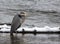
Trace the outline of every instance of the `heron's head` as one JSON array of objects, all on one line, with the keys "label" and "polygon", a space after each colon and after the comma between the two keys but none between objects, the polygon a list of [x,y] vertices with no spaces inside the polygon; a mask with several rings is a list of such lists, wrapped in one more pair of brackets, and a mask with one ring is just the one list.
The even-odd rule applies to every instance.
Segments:
[{"label": "heron's head", "polygon": [[27,14],[27,13],[23,11],[19,13],[21,14],[19,15],[26,16]]}]

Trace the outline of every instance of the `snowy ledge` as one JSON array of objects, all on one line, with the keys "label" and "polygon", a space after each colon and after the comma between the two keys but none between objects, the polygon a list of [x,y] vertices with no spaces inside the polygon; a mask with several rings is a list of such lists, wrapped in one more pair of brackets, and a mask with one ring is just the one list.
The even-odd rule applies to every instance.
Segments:
[{"label": "snowy ledge", "polygon": [[[17,30],[18,33],[59,33],[60,32],[60,28],[58,27],[52,27],[52,28],[48,26],[46,26],[41,28],[37,27],[30,28],[26,27],[22,27],[18,29]],[[0,25],[0,33],[5,33],[3,32],[8,33],[10,32],[10,30],[11,26],[9,25],[3,24],[5,25]]]}]

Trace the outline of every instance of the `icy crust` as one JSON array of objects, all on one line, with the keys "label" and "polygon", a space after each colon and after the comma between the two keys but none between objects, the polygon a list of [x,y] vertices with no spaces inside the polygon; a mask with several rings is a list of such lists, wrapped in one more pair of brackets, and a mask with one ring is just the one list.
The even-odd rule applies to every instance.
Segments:
[{"label": "icy crust", "polygon": [[[42,28],[36,27],[31,27],[33,28],[25,27],[21,27],[18,29],[16,30],[18,31],[22,31],[23,28],[25,31],[32,31],[36,30],[37,32],[40,31],[60,31],[60,28],[58,27],[52,27],[46,26],[44,27],[40,27]],[[11,28],[12,27],[5,24],[4,25],[0,25],[0,31],[4,31],[2,32],[7,31],[9,32]]]}]

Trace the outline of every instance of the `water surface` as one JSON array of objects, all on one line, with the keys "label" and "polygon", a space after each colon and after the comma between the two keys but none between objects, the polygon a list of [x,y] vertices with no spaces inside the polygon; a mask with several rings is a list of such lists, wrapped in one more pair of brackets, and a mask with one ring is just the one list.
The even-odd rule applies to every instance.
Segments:
[{"label": "water surface", "polygon": [[5,34],[7,33],[3,34],[5,33],[0,33],[0,44],[60,44],[60,35],[58,34],[40,34],[36,35],[30,34],[24,34],[26,35],[18,34],[16,35],[15,33],[14,36],[10,36],[10,34]]}]

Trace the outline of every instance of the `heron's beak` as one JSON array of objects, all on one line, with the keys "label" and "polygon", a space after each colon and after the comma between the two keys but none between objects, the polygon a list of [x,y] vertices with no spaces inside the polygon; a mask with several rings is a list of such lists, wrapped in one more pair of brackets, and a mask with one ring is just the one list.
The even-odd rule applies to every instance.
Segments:
[{"label": "heron's beak", "polygon": [[27,16],[27,12],[22,12],[24,13],[20,13],[20,15],[25,16]]},{"label": "heron's beak", "polygon": [[25,11],[25,16],[27,16],[27,13]]}]

